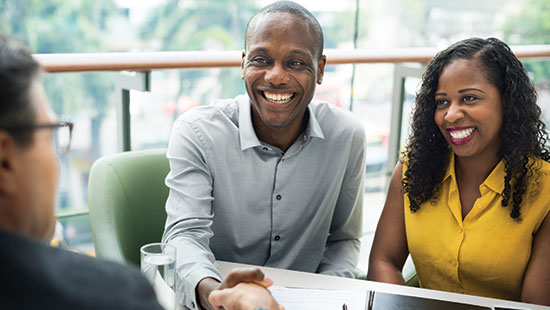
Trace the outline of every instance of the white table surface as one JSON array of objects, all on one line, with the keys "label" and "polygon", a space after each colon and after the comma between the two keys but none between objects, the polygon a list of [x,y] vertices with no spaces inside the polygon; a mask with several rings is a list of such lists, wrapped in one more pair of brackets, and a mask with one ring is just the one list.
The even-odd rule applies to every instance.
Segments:
[{"label": "white table surface", "polygon": [[[490,307],[493,306],[498,306],[529,310],[550,310],[550,307],[490,298],[426,289],[361,280],[345,278],[302,272],[274,268],[227,262],[221,261],[217,261],[215,265],[224,277],[234,268],[251,267],[258,267],[264,272],[266,276],[272,279],[276,286],[330,289],[359,290],[370,290],[412,296],[457,302]],[[174,300],[174,295],[172,291],[159,294],[160,302],[169,306]],[[186,307],[178,307],[181,309]]]},{"label": "white table surface", "polygon": [[234,268],[243,267],[257,267],[261,269],[267,277],[273,279],[275,285],[280,286],[313,288],[334,289],[357,290],[371,290],[413,296],[430,298],[434,299],[452,301],[483,306],[503,306],[514,307],[520,309],[543,310],[550,310],[550,307],[490,298],[481,297],[462,294],[439,291],[406,286],[389,284],[377,282],[337,277],[303,272],[273,268],[218,261],[215,265],[224,277]]}]

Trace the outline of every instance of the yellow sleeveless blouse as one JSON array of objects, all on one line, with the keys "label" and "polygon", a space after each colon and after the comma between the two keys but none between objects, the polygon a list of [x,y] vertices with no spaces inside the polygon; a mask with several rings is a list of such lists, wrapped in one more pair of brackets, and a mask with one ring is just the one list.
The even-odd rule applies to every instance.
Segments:
[{"label": "yellow sleeveless blouse", "polygon": [[[520,300],[524,274],[531,255],[533,238],[550,209],[550,164],[541,160],[537,160],[541,167],[538,181],[530,180],[521,208],[521,222],[517,222],[509,216],[510,207],[505,208],[501,206],[502,192],[504,188],[504,162],[500,161],[480,187],[481,197],[477,199],[472,209],[463,220],[459,195],[455,173],[454,154],[443,179],[438,197],[424,203],[417,212],[411,213],[407,194],[404,200],[405,223],[408,246],[422,287],[433,289],[511,300]],[[407,170],[404,165],[403,172]]]}]

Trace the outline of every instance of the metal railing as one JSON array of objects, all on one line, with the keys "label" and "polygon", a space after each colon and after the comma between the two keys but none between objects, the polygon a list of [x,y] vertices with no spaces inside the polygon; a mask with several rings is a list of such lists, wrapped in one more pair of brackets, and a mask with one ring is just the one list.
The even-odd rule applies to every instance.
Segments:
[{"label": "metal railing", "polygon": [[[81,53],[59,54],[34,54],[35,59],[50,73],[83,72],[100,71],[147,71],[169,69],[236,67],[240,66],[241,62],[242,51],[184,51],[178,52],[121,53]],[[408,62],[427,63],[439,50],[432,48],[396,48],[392,49],[357,49],[353,50],[333,49],[326,49],[327,65],[373,63],[404,63]],[[550,58],[550,45],[525,45],[511,47],[519,59]]]}]

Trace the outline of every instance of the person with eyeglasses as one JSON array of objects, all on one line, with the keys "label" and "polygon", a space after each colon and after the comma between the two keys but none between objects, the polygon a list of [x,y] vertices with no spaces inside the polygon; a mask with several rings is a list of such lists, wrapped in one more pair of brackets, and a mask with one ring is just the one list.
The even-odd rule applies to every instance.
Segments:
[{"label": "person with eyeglasses", "polygon": [[0,309],[162,309],[151,286],[138,270],[116,263],[102,260],[47,245],[47,241],[53,235],[55,225],[54,206],[56,187],[59,172],[57,157],[66,153],[70,146],[73,123],[58,120],[49,105],[39,78],[41,68],[23,45],[5,36],[0,36],[0,230],[0,279],[3,287],[0,291]]},{"label": "person with eyeglasses", "polygon": [[12,133],[19,133],[28,132],[41,129],[48,129],[53,130],[54,145],[56,149],[56,153],[60,156],[66,155],[69,151],[72,140],[72,132],[74,124],[70,122],[62,121],[58,121],[54,123],[44,124],[30,124],[20,125],[6,126],[2,128]]}]

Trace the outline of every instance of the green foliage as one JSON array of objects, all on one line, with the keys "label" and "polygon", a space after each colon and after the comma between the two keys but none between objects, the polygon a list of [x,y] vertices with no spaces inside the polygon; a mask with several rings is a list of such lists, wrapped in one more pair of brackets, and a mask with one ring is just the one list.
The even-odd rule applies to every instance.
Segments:
[{"label": "green foliage", "polygon": [[[0,25],[0,31],[16,38],[25,43],[35,53],[103,52],[106,45],[102,38],[109,31],[106,27],[106,17],[116,11],[113,1],[59,0],[34,0],[22,1],[0,0],[0,10],[2,17]],[[45,79],[46,90],[52,100],[52,105],[57,112],[69,111],[73,113],[83,108],[96,107],[101,114],[105,107],[106,95],[113,86],[114,80],[110,77],[101,77],[93,76],[88,78],[81,74],[76,75],[62,74]],[[88,102],[85,98],[93,98],[94,105],[83,107],[81,103]]]},{"label": "green foliage", "polygon": [[[332,17],[329,23],[323,23],[323,19],[321,15],[319,18],[323,28],[325,44],[325,48],[337,48],[339,43],[346,42],[353,42],[355,24],[355,8],[343,11],[335,12],[331,15]],[[366,36],[367,32],[368,19],[367,10],[360,8],[358,31],[358,37]]]},{"label": "green foliage", "polygon": [[[550,44],[550,1],[546,0],[527,0],[523,8],[519,14],[507,22],[504,27],[504,38],[507,43],[512,44]],[[526,61],[524,63],[528,71],[533,72],[533,79],[536,84],[547,83],[550,81],[550,61]]]},{"label": "green foliage", "polygon": [[113,3],[107,0],[99,1],[73,0],[69,1],[63,0],[51,0],[47,1],[39,0],[16,1],[8,0],[0,0],[0,11],[2,15],[2,21],[0,25],[0,30],[13,36],[26,43],[35,53],[98,52],[103,48],[102,36],[106,31],[106,17],[116,9]]},{"label": "green foliage", "polygon": [[[188,0],[184,1],[174,0],[168,0],[165,4],[158,7],[149,15],[149,19],[142,25],[140,32],[143,39],[148,41],[159,50],[168,51],[217,50],[229,50],[242,49],[244,44],[244,35],[247,21],[258,9],[254,0]],[[242,84],[238,70],[224,70],[218,78],[221,88],[221,96],[232,97],[243,91]],[[205,70],[182,70],[179,75],[180,81],[180,88],[176,96],[175,103],[182,94],[189,94],[201,77],[210,73]],[[199,98],[204,104],[207,98]]]},{"label": "green foliage", "polygon": [[[35,53],[104,52],[107,48],[106,38],[109,31],[107,27],[107,18],[115,14],[117,10],[112,0],[93,1],[89,0],[28,0],[24,1],[0,0],[0,32],[11,35],[24,43]],[[54,111],[60,114],[75,114],[84,110],[92,110],[92,122],[100,124],[104,118],[109,96],[114,90],[114,76],[110,74],[55,74],[44,76],[44,85]],[[95,155],[99,154],[99,144],[93,144],[90,154]],[[90,134],[93,140],[99,134],[98,129],[94,125]]]},{"label": "green foliage", "polygon": [[212,1],[188,0],[184,1],[174,0],[168,0],[165,4],[157,8],[150,16],[148,21],[142,26],[141,33],[143,38],[147,40],[159,40],[161,44],[158,49],[175,51],[182,50],[200,50],[205,48],[203,44],[206,38],[216,39],[223,49],[238,49],[242,48],[245,27],[248,20],[257,9],[253,0],[216,0]]}]

